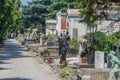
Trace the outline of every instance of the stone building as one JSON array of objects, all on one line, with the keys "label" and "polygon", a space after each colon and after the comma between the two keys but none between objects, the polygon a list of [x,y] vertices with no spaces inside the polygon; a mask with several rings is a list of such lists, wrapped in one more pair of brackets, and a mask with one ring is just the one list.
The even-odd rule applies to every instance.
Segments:
[{"label": "stone building", "polygon": [[81,20],[80,15],[79,9],[68,9],[67,12],[67,25],[69,34],[72,39],[76,39],[79,40],[79,38],[87,33],[87,26],[83,23],[80,22],[80,18]]},{"label": "stone building", "polygon": [[66,18],[67,14],[66,13],[58,12],[56,15],[57,19],[56,17],[57,20],[56,25],[56,32],[59,36],[60,34],[61,33],[65,33],[67,31],[67,27]]},{"label": "stone building", "polygon": [[46,35],[50,34],[54,34],[55,36],[56,32],[56,20],[46,20],[45,25],[46,23]]}]

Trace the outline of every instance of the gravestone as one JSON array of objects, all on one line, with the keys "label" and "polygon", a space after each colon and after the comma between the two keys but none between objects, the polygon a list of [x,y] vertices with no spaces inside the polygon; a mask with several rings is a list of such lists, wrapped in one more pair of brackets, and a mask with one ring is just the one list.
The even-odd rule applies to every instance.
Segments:
[{"label": "gravestone", "polygon": [[[68,65],[73,65],[75,63],[79,63],[80,61],[78,57],[74,57],[70,58],[66,58],[67,62],[68,60]],[[59,63],[60,59],[54,59],[55,64],[59,65]]]},{"label": "gravestone", "polygon": [[40,38],[40,46],[44,45],[42,44],[43,42],[42,43],[42,38]]},{"label": "gravestone", "polygon": [[83,75],[82,78],[82,80],[91,80],[91,79],[90,75]]},{"label": "gravestone", "polygon": [[104,68],[104,52],[99,51],[95,51],[95,68]]},{"label": "gravestone", "polygon": [[72,57],[74,58],[70,57],[72,58],[67,58],[65,59],[69,62],[67,63],[70,64],[79,63],[80,61],[81,60],[77,57]]},{"label": "gravestone", "polygon": [[53,53],[58,53],[59,49],[59,46],[47,46],[47,50]]},{"label": "gravestone", "polygon": [[60,59],[54,59],[54,63],[57,65],[59,65]]}]

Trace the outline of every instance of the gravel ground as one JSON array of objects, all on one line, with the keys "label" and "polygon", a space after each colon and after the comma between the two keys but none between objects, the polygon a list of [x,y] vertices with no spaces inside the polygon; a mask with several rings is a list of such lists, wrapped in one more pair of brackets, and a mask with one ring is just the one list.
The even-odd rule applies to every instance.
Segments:
[{"label": "gravel ground", "polygon": [[16,41],[12,39],[8,39],[5,43],[5,44],[2,56],[0,56],[0,80],[60,80],[60,79],[57,74],[54,73],[48,66],[43,63],[39,62],[38,59],[33,56],[30,55],[28,51],[24,51],[26,50]]}]

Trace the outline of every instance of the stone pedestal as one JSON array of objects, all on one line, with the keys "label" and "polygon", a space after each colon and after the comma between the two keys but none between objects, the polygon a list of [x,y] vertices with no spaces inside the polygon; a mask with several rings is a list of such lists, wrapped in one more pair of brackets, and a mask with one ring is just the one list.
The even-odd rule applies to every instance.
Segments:
[{"label": "stone pedestal", "polygon": [[95,51],[95,68],[104,68],[104,52],[99,51]]},{"label": "stone pedestal", "polygon": [[43,45],[42,38],[40,38],[40,46],[42,46]]},{"label": "stone pedestal", "polygon": [[83,75],[82,78],[82,80],[91,80],[91,79],[90,75]]},{"label": "stone pedestal", "polygon": [[[89,75],[90,76],[90,80],[108,80],[109,76],[109,73],[104,71],[102,70],[104,69],[98,68],[100,69],[90,68],[82,68],[81,67],[80,72],[83,78],[84,78],[87,77],[83,75]],[[88,79],[82,79],[83,80],[89,80],[89,76]],[[84,76],[85,77],[83,77],[83,76]],[[118,80],[119,80],[119,79],[118,78]]]}]

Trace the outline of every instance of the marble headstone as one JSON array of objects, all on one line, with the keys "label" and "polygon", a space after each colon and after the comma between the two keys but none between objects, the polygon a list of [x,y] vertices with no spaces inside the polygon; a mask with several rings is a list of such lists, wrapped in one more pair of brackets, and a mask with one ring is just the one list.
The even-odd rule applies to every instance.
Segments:
[{"label": "marble headstone", "polygon": [[91,80],[91,79],[90,75],[83,75],[82,78],[82,80]]},{"label": "marble headstone", "polygon": [[95,68],[104,68],[104,52],[99,51],[95,51]]},{"label": "marble headstone", "polygon": [[40,38],[40,46],[44,45],[42,44],[43,42],[42,43],[42,38]]},{"label": "marble headstone", "polygon": [[[80,61],[78,57],[75,57],[71,58],[66,58],[66,59],[68,62],[68,64],[73,65],[75,63],[79,63]],[[60,59],[54,59],[54,63],[58,65],[59,65],[59,63]]]}]

